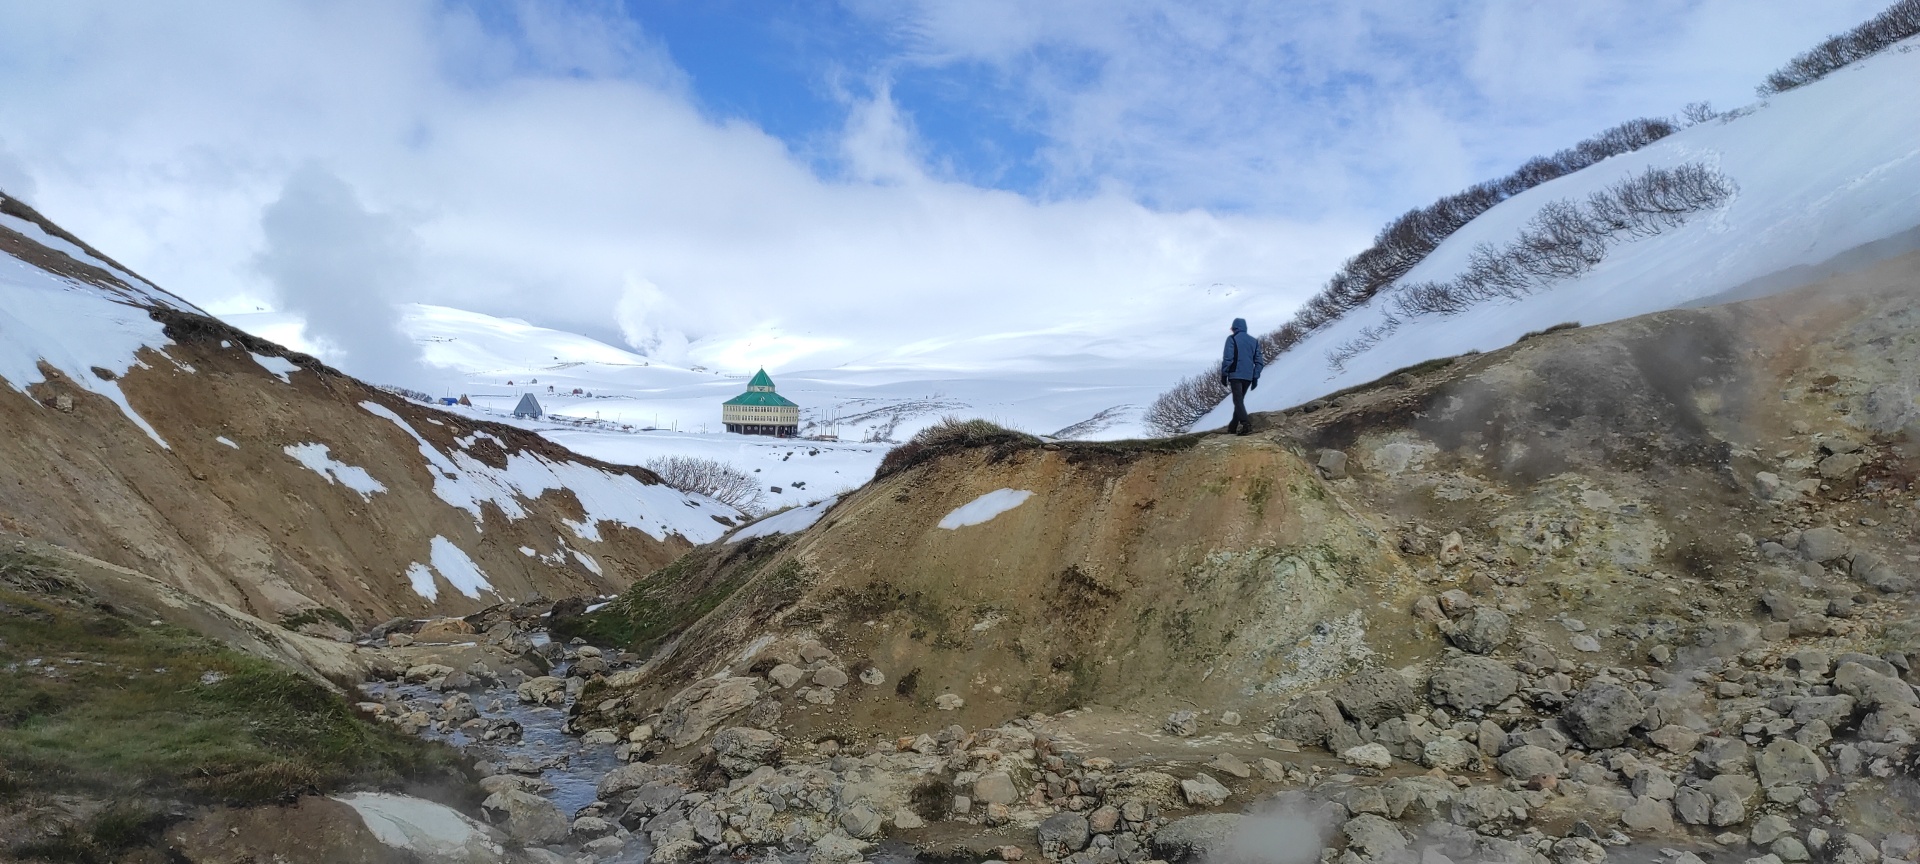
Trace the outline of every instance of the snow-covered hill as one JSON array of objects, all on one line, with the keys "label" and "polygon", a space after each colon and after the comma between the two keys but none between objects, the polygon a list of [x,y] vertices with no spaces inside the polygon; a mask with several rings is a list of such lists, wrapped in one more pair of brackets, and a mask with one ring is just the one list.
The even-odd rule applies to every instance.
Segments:
[{"label": "snow-covered hill", "polygon": [[605,593],[740,524],[735,508],[672,488],[650,473],[582,457],[536,435],[428,410],[214,320],[188,303],[147,283],[14,199],[0,197],[0,527],[143,572],[190,593],[276,620],[321,608],[366,623],[429,610],[463,612],[503,599]]},{"label": "snow-covered hill", "polygon": [[[1328,353],[1386,321],[1392,288],[1305,340],[1271,364],[1248,402],[1255,411],[1286,408],[1426,360],[1507,345],[1523,334],[1562,322],[1593,324],[1715,300],[1746,287],[1778,292],[1799,283],[1767,276],[1820,263],[1920,226],[1920,100],[1912,96],[1920,75],[1920,40],[1909,41],[1806,86],[1683,130],[1641,150],[1615,157],[1517,195],[1468,223],[1395,285],[1452,279],[1464,269],[1475,246],[1509,244],[1546,204],[1584,200],[1592,192],[1652,168],[1705,163],[1736,183],[1739,191],[1728,203],[1664,234],[1615,245],[1597,268],[1517,301],[1487,303],[1452,317],[1428,316],[1405,321],[1387,338],[1335,368]],[[1231,409],[1224,405],[1194,425],[1198,430],[1225,426]]]},{"label": "snow-covered hill", "polygon": [[[1164,384],[1170,370],[1156,367],[1126,368],[1099,361],[1086,368],[971,373],[916,370],[772,370],[780,392],[802,405],[806,434],[836,436],[838,442],[810,441],[803,445],[723,432],[719,419],[720,403],[742,391],[751,369],[721,371],[673,367],[579,334],[442,306],[403,306],[402,330],[420,346],[424,363],[447,374],[430,396],[467,397],[474,407],[446,409],[531,429],[575,451],[616,463],[641,465],[664,456],[718,458],[757,476],[769,507],[807,503],[857,487],[870,477],[891,443],[899,441],[948,414],[984,418],[1037,434],[1107,439],[1139,436],[1139,413]],[[223,316],[237,327],[303,350],[312,350],[295,315],[259,312]],[[542,421],[519,421],[508,416],[523,394],[533,393],[550,416]]]}]

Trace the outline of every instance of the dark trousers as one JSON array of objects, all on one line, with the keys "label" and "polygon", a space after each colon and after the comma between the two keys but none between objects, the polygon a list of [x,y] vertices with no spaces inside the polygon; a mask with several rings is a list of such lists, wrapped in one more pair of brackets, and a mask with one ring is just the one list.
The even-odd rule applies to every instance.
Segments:
[{"label": "dark trousers", "polygon": [[1235,379],[1229,382],[1234,410],[1232,419],[1227,431],[1242,434],[1251,433],[1251,422],[1244,403],[1245,397],[1251,385],[1251,381]]}]

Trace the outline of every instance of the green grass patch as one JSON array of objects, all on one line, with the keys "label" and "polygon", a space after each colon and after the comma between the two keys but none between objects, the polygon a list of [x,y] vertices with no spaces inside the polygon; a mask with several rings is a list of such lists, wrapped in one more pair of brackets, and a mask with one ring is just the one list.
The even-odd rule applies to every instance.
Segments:
[{"label": "green grass patch", "polygon": [[[694,549],[667,566],[639,579],[616,599],[597,611],[554,621],[551,630],[556,639],[582,638],[595,645],[621,648],[648,655],[658,644],[704,617],[737,592],[789,541],[783,534],[746,540],[736,544],[718,544]],[[792,562],[772,575],[781,588],[798,579],[798,563]]]},{"label": "green grass patch", "polygon": [[353,633],[356,629],[351,619],[343,613],[328,607],[316,607],[283,616],[279,623],[282,628],[296,632],[302,627],[309,624],[332,624]]},{"label": "green grass patch", "polygon": [[0,557],[0,767],[0,795],[91,794],[118,801],[136,797],[212,803],[251,804],[349,788],[394,788],[410,784],[448,786],[462,778],[458,753],[361,717],[342,696],[316,682],[183,629],[128,620],[62,580],[48,562],[17,554]]}]

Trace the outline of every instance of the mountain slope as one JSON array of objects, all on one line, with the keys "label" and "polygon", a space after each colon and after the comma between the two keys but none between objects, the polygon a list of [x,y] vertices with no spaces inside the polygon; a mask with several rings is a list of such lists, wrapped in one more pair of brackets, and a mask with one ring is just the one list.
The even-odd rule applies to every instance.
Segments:
[{"label": "mountain slope", "polygon": [[[1387,291],[1297,345],[1273,362],[1248,403],[1258,411],[1288,407],[1428,359],[1503,346],[1525,333],[1567,321],[1594,324],[1702,302],[1746,286],[1774,292],[1801,283],[1758,282],[1783,271],[1815,264],[1920,227],[1920,106],[1910,96],[1912,81],[1920,79],[1920,40],[1911,40],[1813,83],[1675,133],[1643,149],[1615,157],[1526,191],[1494,207],[1460,229]],[[1489,302],[1450,317],[1431,315],[1389,324],[1391,304],[1401,287],[1458,277],[1477,247],[1509,244],[1548,204],[1583,201],[1596,191],[1653,167],[1672,168],[1690,163],[1716,169],[1739,188],[1730,202],[1661,234],[1618,244],[1593,269],[1516,300]],[[1343,346],[1383,329],[1391,332],[1373,346],[1336,365],[1328,358]],[[1208,414],[1194,428],[1217,428],[1228,420],[1230,407]],[[1891,251],[1915,245],[1912,237]]]},{"label": "mountain slope", "polygon": [[724,505],[669,489],[649,472],[581,457],[524,430],[431,411],[212,319],[91,251],[18,202],[0,198],[0,380],[0,527],[155,576],[182,590],[275,622],[322,608],[363,624],[428,609],[460,613],[506,598],[607,592],[725,530],[739,515]]}]

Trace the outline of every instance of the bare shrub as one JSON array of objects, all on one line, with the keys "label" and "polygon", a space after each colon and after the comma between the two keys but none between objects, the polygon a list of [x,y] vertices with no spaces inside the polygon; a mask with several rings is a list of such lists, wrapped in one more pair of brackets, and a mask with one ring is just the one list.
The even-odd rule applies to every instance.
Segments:
[{"label": "bare shrub", "polygon": [[[1550,156],[1531,159],[1501,179],[1480,183],[1424,207],[1408,211],[1385,225],[1369,247],[1346,261],[1320,291],[1302,305],[1287,324],[1260,339],[1269,361],[1395,284],[1460,228],[1507,198],[1610,157],[1640,149],[1678,130],[1674,122],[1663,118],[1639,118],[1613,127]],[[1226,389],[1218,386],[1217,376],[1205,372],[1179,383],[1153,403],[1146,415],[1148,428],[1160,434],[1181,434],[1226,397]],[[1475,300],[1526,294],[1525,280],[1519,277],[1515,258],[1494,258],[1471,270],[1476,275],[1452,289],[1458,296]],[[1591,250],[1589,245],[1563,246],[1569,234],[1549,244],[1544,254],[1557,265],[1579,260]]]},{"label": "bare shrub", "polygon": [[[1229,389],[1220,384],[1218,371],[1191,375],[1155,399],[1142,416],[1147,428],[1155,434],[1168,436],[1182,434],[1230,395]],[[1263,352],[1270,350],[1263,344]]]},{"label": "bare shrub", "polygon": [[885,477],[935,458],[945,453],[971,448],[990,447],[1000,451],[1012,451],[1040,444],[1040,438],[1013,430],[983,419],[963,420],[957,417],[948,416],[918,432],[905,443],[890,450],[877,468],[876,477]]},{"label": "bare shrub", "polygon": [[1890,46],[1920,33],[1920,0],[1900,0],[1875,17],[1845,33],[1830,37],[1815,47],[1789,60],[1785,66],[1771,74],[1757,90],[1762,97],[1774,95],[1808,84],[1852,63],[1870,56]]},{"label": "bare shrub", "polygon": [[644,466],[656,474],[668,485],[683,492],[704,495],[749,515],[757,515],[764,510],[764,496],[757,480],[729,464],[718,460],[698,457],[675,456],[652,459]]}]

